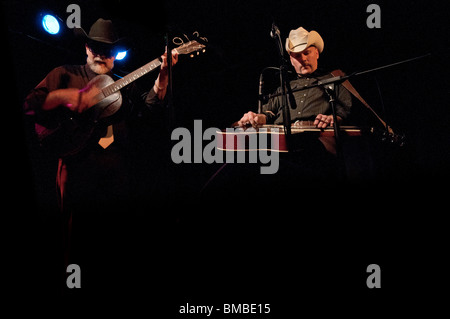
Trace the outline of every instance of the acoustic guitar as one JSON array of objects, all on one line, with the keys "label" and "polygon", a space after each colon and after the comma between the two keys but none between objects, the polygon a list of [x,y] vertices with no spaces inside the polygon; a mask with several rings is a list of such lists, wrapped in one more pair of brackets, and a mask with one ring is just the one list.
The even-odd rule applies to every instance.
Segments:
[{"label": "acoustic guitar", "polygon": [[[47,129],[37,134],[40,145],[45,149],[60,157],[67,157],[78,153],[85,147],[92,136],[97,126],[101,123],[107,123],[107,120],[119,110],[122,104],[122,97],[120,90],[138,79],[159,67],[162,63],[159,57],[123,77],[115,82],[108,74],[99,75],[92,79],[81,92],[88,95],[89,107],[86,111],[79,113],[68,111],[68,116],[61,121],[56,128],[51,129]],[[191,40],[172,50],[180,55],[194,52],[204,50],[205,46],[204,41]]]}]

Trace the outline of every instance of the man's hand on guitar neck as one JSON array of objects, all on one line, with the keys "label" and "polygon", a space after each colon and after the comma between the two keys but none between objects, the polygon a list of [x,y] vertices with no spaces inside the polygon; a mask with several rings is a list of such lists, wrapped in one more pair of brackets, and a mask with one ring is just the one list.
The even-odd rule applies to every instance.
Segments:
[{"label": "man's hand on guitar neck", "polygon": [[[168,82],[168,71],[167,52],[166,52],[161,56],[162,62],[159,75],[155,82],[154,89],[155,92],[160,100],[164,99],[167,90]],[[176,65],[178,61],[178,53],[176,50],[172,50],[172,66]]]}]

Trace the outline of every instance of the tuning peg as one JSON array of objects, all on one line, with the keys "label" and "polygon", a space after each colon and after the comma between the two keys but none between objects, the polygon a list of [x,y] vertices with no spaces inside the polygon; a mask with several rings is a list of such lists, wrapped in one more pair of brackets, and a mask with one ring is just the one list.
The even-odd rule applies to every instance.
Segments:
[{"label": "tuning peg", "polygon": [[405,146],[406,142],[406,136],[403,134],[399,136],[399,140],[398,143],[400,147],[401,147]]}]

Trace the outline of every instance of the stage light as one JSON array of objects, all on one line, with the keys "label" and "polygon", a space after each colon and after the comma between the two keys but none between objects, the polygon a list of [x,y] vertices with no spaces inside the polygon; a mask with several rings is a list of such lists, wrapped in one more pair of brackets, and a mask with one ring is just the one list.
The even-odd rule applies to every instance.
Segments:
[{"label": "stage light", "polygon": [[119,60],[123,60],[126,56],[127,55],[127,51],[121,51],[117,53],[115,57],[115,59],[121,61]]},{"label": "stage light", "polygon": [[43,16],[42,21],[42,25],[45,31],[53,35],[58,34],[60,30],[60,25],[57,18],[51,15],[47,14]]}]

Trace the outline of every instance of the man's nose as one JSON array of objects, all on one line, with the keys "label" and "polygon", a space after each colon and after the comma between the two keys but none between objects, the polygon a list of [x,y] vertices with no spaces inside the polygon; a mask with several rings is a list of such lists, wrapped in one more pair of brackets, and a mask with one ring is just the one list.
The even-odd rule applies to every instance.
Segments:
[{"label": "man's nose", "polygon": [[103,59],[107,58],[106,57],[106,55],[102,53],[97,53],[93,52],[93,56],[95,57],[99,57]]},{"label": "man's nose", "polygon": [[299,60],[302,64],[303,63],[307,62],[307,58],[306,55],[301,54],[299,58]]}]

